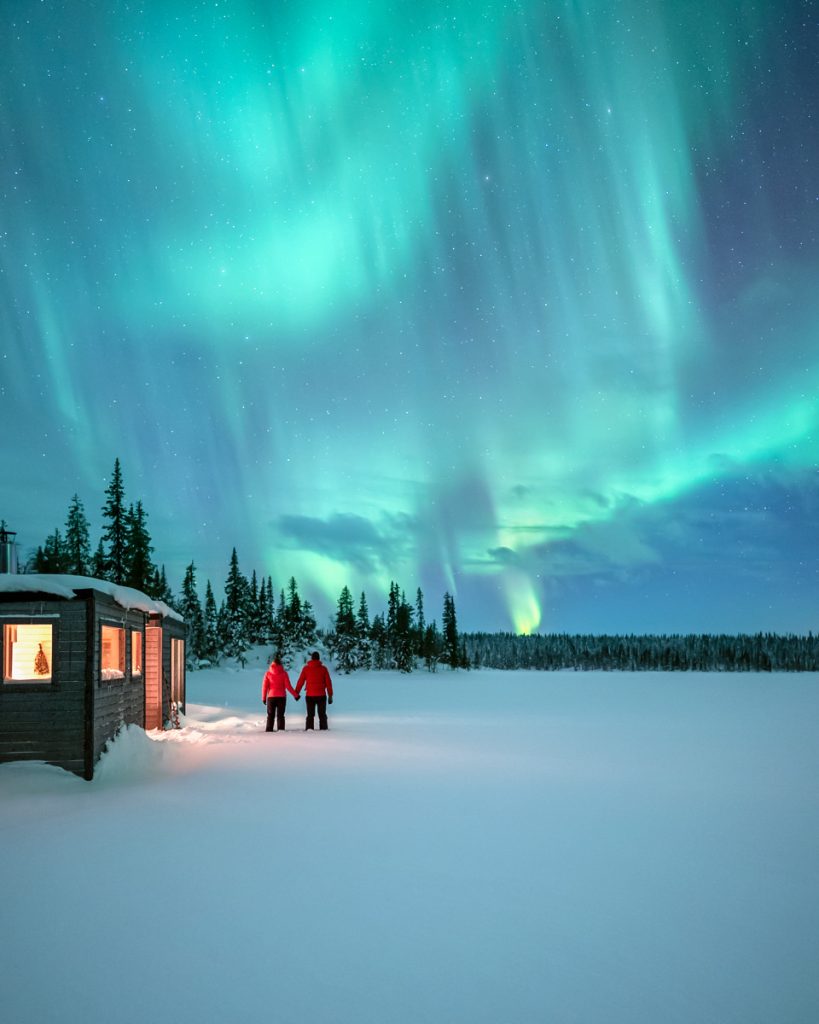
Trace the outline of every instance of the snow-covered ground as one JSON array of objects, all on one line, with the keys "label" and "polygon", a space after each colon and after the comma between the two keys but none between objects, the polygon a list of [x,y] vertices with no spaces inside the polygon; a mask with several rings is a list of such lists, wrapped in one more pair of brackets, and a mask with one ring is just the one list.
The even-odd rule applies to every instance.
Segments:
[{"label": "snow-covered ground", "polygon": [[303,704],[289,700],[287,733],[264,734],[258,665],[244,671],[219,669],[189,675],[185,728],[153,738],[133,728],[118,738],[90,784],[48,765],[0,765],[0,1006],[3,1020],[16,1024],[270,1021],[276,1024],[462,1024],[814,1024],[819,1018],[819,690],[816,676],[495,672],[338,675],[329,733],[303,732]]}]

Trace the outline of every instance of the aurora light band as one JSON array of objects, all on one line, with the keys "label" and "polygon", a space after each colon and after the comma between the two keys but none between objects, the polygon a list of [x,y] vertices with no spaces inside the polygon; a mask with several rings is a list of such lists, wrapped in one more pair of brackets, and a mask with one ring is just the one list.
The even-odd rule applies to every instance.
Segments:
[{"label": "aurora light band", "polygon": [[298,579],[303,592],[327,612],[345,582],[377,604],[392,578],[435,601],[449,588],[466,628],[535,630],[807,630],[816,626],[819,384],[819,107],[815,78],[819,18],[815,2],[549,2],[112,2],[94,5],[22,1],[2,9],[0,80],[0,309],[4,480],[0,515],[33,548],[60,523],[76,490],[94,521],[115,456],[121,458],[128,495],[143,500],[158,555],[178,582],[189,560],[219,589],[234,545],[243,570]]}]

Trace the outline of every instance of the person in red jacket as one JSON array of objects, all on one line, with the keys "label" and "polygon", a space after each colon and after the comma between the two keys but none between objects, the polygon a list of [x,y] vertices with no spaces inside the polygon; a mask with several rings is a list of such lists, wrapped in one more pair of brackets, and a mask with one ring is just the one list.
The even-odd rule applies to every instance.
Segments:
[{"label": "person in red jacket", "polygon": [[328,729],[327,712],[327,704],[333,704],[333,691],[329,671],[320,660],[319,652],[313,652],[310,659],[300,673],[295,691],[297,700],[301,692],[302,688],[306,686],[306,730],[314,730],[314,721],[316,709],[319,716],[319,729],[324,730]]},{"label": "person in red jacket", "polygon": [[276,654],[264,677],[262,689],[262,699],[267,708],[266,732],[274,732],[274,720],[278,719],[278,731],[285,731],[286,694],[288,690],[298,701],[299,695],[292,686],[287,672],[282,663],[280,656]]}]

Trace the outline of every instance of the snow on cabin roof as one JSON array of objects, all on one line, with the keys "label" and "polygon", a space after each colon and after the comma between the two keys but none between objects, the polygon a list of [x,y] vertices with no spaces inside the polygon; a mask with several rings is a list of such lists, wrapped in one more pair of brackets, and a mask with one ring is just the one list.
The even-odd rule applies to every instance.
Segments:
[{"label": "snow on cabin roof", "polygon": [[109,595],[117,604],[126,609],[133,609],[149,613],[157,613],[169,618],[184,621],[183,617],[163,602],[152,599],[139,590],[99,579],[75,575],[43,574],[0,574],[0,593],[43,593],[71,599],[77,596],[77,591],[92,589]]}]

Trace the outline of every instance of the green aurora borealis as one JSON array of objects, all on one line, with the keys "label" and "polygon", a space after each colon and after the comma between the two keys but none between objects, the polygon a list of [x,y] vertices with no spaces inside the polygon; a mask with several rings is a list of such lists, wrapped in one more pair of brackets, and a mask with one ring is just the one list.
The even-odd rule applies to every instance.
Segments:
[{"label": "green aurora borealis", "polygon": [[176,583],[190,559],[220,588],[234,544],[243,570],[272,575],[277,587],[292,573],[320,610],[329,609],[344,582],[377,604],[393,577],[411,592],[423,585],[433,614],[444,589],[454,590],[465,627],[552,630],[805,630],[816,627],[819,373],[819,18],[815,2],[389,2],[58,3],[25,1],[3,7],[0,79],[0,316],[5,480],[0,515],[31,548],[61,523],[75,490],[95,517],[114,458],[121,457],[128,497],[144,501],[158,555]]}]

